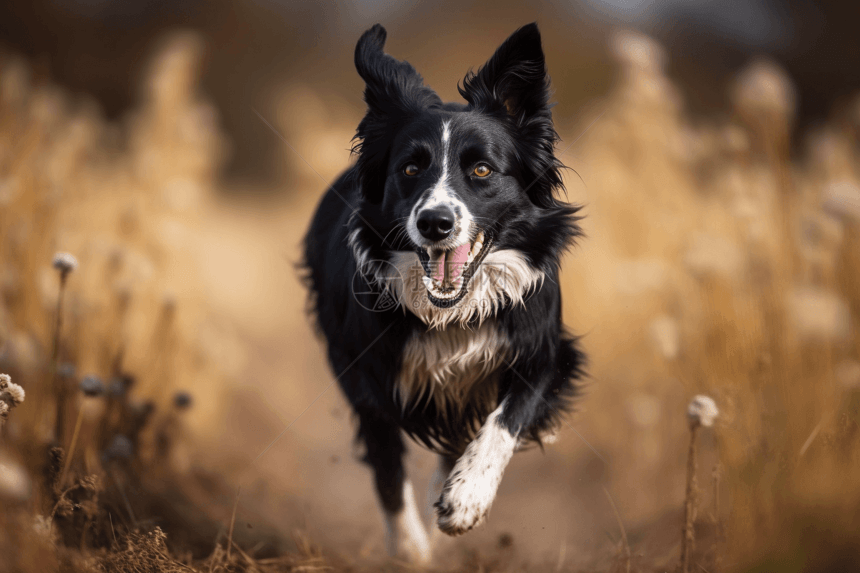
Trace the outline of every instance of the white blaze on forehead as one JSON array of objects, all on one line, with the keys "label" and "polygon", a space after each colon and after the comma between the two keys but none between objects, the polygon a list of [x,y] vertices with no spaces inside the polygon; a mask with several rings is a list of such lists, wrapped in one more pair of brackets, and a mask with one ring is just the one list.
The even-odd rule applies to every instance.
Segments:
[{"label": "white blaze on forehead", "polygon": [[439,179],[430,191],[429,199],[424,206],[425,208],[444,203],[451,198],[452,192],[448,180],[448,161],[450,133],[449,129],[450,121],[445,121],[442,126],[442,172]]},{"label": "white blaze on forehead", "polygon": [[466,206],[456,195],[450,185],[449,176],[449,162],[451,131],[450,126],[450,120],[442,122],[441,137],[442,146],[441,155],[441,175],[432,187],[423,193],[412,209],[407,224],[407,232],[409,236],[416,245],[423,245],[426,241],[417,229],[417,219],[421,210],[441,206],[448,206],[455,214],[455,229],[458,233],[448,240],[451,246],[461,245],[470,241],[470,232],[472,224],[472,217]]}]

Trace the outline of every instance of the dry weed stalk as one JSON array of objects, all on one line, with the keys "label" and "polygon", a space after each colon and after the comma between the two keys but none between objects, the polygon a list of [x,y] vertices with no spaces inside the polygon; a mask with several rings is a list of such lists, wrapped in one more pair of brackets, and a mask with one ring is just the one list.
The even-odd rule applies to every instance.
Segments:
[{"label": "dry weed stalk", "polygon": [[604,485],[603,490],[612,508],[618,524],[621,535],[621,541],[619,545],[622,552],[622,557],[621,561],[623,569],[626,573],[630,573],[631,561],[631,553],[625,527],[624,526],[616,505],[608,489]]},{"label": "dry weed stalk", "polygon": [[696,395],[690,403],[687,410],[687,414],[690,431],[690,440],[688,454],[686,491],[685,498],[685,519],[681,549],[681,573],[689,573],[689,564],[695,545],[695,537],[694,524],[696,519],[698,490],[696,477],[697,469],[697,434],[700,427],[711,427],[719,412],[713,399],[703,395]]},{"label": "dry weed stalk", "polygon": [[80,388],[84,398],[79,409],[73,433],[66,457],[62,472],[57,486],[61,489],[65,486],[65,479],[73,458],[84,415],[87,400],[100,397],[104,392],[104,387],[99,377],[93,375],[89,375],[84,378],[81,383]]},{"label": "dry weed stalk", "polygon": [[59,375],[59,369],[58,365],[62,327],[64,294],[69,275],[79,266],[75,257],[69,253],[59,252],[54,255],[53,266],[59,273],[60,278],[53,335],[52,356],[51,363],[52,383],[56,398],[55,430],[54,435],[58,443],[64,443],[66,395],[67,391],[66,386]]}]

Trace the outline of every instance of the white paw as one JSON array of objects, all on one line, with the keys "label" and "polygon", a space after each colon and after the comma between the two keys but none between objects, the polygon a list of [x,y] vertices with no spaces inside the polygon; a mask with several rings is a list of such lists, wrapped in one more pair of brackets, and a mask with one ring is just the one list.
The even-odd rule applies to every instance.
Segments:
[{"label": "white paw", "polygon": [[434,504],[437,516],[437,523],[440,530],[449,535],[454,536],[463,534],[483,522],[492,504],[500,481],[501,475],[491,471],[476,475],[475,472],[458,472],[456,468],[446,483],[439,500]]},{"label": "white paw", "polygon": [[496,422],[503,408],[501,404],[487,419],[475,438],[468,446],[464,454],[456,463],[451,474],[446,481],[441,496],[435,505],[439,529],[449,535],[460,535],[480,524],[485,518],[492,504],[506,467],[512,456],[518,441],[509,431]]}]

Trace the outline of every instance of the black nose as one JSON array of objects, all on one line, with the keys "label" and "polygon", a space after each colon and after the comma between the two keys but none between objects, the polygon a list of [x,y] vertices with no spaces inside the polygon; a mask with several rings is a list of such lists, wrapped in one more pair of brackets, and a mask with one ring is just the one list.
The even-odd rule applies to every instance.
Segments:
[{"label": "black nose", "polygon": [[435,208],[425,209],[420,212],[417,221],[417,227],[422,236],[431,241],[439,241],[448,237],[452,232],[454,228],[454,214],[448,207],[437,207]]}]

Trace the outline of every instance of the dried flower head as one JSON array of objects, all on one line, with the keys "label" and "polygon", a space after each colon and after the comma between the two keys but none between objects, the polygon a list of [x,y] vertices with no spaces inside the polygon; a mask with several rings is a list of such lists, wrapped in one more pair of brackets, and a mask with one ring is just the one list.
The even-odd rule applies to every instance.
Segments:
[{"label": "dried flower head", "polygon": [[8,387],[3,391],[10,397],[6,401],[10,403],[10,406],[16,406],[24,401],[25,397],[25,393],[24,389],[20,386],[11,382]]},{"label": "dried flower head", "polygon": [[32,528],[35,533],[46,540],[53,540],[55,536],[55,533],[53,529],[53,518],[40,515],[36,515],[33,520]]},{"label": "dried flower head", "polygon": [[849,181],[843,181],[829,185],[824,192],[822,206],[825,212],[836,218],[860,221],[860,188]]},{"label": "dried flower head", "polygon": [[192,396],[188,392],[182,391],[178,391],[174,396],[174,406],[178,409],[182,410],[190,408],[192,404]]},{"label": "dried flower head", "polygon": [[99,377],[95,375],[86,375],[80,383],[80,390],[88,397],[96,397],[102,395],[104,392],[104,385]]},{"label": "dried flower head", "polygon": [[16,384],[11,381],[11,377],[7,374],[0,374],[0,399],[4,400],[11,408],[23,402],[25,398],[25,391],[21,386]]},{"label": "dried flower head", "polygon": [[57,372],[60,377],[64,379],[70,379],[75,377],[76,371],[75,366],[70,363],[64,363],[59,366]]},{"label": "dried flower head", "polygon": [[54,256],[52,265],[55,269],[59,270],[62,276],[65,276],[77,269],[78,265],[77,259],[69,253],[63,252],[57,252]]},{"label": "dried flower head", "polygon": [[663,47],[653,39],[641,33],[629,30],[620,30],[611,35],[610,42],[611,53],[620,63],[628,67],[655,74],[662,74],[666,68],[667,56]]},{"label": "dried flower head", "polygon": [[719,411],[714,400],[706,395],[696,395],[689,404],[687,410],[687,414],[691,427],[703,426],[706,427],[711,427],[715,419],[718,415]]},{"label": "dried flower head", "polygon": [[775,62],[768,60],[758,60],[749,65],[739,76],[736,81],[733,92],[733,99],[736,107],[741,114],[749,118],[775,117],[784,122],[789,122],[793,117],[797,100],[794,86],[786,72]]},{"label": "dried flower head", "polygon": [[130,439],[124,435],[119,434],[114,436],[107,447],[103,452],[103,456],[106,461],[128,459],[133,455],[134,447]]},{"label": "dried flower head", "polygon": [[23,501],[29,498],[32,487],[31,481],[24,467],[15,460],[4,456],[0,456],[0,498],[11,499]]},{"label": "dried flower head", "polygon": [[110,383],[108,384],[107,393],[111,398],[121,398],[127,393],[127,387],[124,378],[116,377],[111,379]]},{"label": "dried flower head", "polygon": [[25,392],[23,388],[11,381],[11,377],[7,374],[0,374],[0,428],[4,425],[8,417],[10,410],[25,400]]}]

